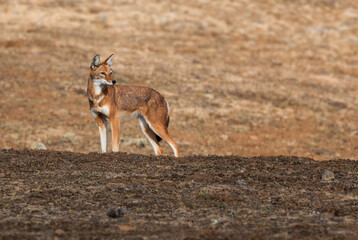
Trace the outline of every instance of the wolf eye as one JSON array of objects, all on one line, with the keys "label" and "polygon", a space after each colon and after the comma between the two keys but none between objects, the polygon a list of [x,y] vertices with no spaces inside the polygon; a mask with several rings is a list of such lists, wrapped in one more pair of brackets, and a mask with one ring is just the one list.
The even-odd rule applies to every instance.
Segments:
[{"label": "wolf eye", "polygon": [[106,75],[106,73],[105,72],[101,72],[102,75]]}]

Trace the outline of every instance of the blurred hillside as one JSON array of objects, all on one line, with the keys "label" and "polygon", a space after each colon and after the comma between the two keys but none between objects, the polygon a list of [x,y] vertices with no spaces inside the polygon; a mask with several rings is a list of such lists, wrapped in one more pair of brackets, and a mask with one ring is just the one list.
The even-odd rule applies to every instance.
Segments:
[{"label": "blurred hillside", "polygon": [[[90,61],[97,52],[104,58],[111,54],[115,54],[113,69],[120,84],[143,85],[153,87],[167,97],[172,110],[170,131],[179,144],[182,155],[207,154],[252,156],[259,155],[298,155],[319,159],[358,158],[358,2],[353,0],[265,0],[215,1],[211,0],[139,1],[96,1],[92,3],[82,0],[44,1],[5,0],[0,2],[1,15],[0,22],[0,116],[2,120],[0,130],[2,147],[31,148],[35,142],[43,142],[48,149],[84,152],[99,151],[100,145],[97,127],[89,111],[86,89]],[[122,120],[120,151],[153,154],[151,146],[144,138],[136,120]],[[165,154],[173,154],[168,145],[164,144]]]}]

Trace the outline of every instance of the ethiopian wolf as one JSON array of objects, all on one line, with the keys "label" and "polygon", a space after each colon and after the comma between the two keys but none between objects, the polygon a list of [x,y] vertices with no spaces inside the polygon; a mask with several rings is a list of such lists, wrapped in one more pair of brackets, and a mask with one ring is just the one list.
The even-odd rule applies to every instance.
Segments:
[{"label": "ethiopian wolf", "polygon": [[119,127],[121,118],[137,118],[143,133],[153,147],[156,155],[162,155],[162,149],[158,143],[163,139],[170,145],[173,150],[176,157],[179,157],[178,147],[177,143],[173,140],[168,131],[170,109],[167,100],[159,93],[155,90],[151,88],[140,86],[123,86],[115,85],[117,81],[113,79],[111,66],[112,64],[113,54],[104,61],[100,63],[100,57],[96,54],[91,63],[87,91],[91,114],[95,119],[99,127],[99,132],[102,152],[107,152],[107,123],[110,122],[112,131],[112,151],[116,153],[119,149]]}]

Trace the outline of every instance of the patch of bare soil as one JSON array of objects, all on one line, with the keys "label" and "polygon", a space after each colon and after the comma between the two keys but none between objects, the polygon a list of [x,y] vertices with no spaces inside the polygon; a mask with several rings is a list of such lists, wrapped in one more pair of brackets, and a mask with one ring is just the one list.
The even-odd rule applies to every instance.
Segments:
[{"label": "patch of bare soil", "polygon": [[358,162],[349,160],[315,161],[309,158],[289,157],[282,156],[245,158],[236,156],[190,156],[182,158],[159,157],[121,153],[102,154],[94,153],[87,154],[66,152],[26,150],[21,151],[9,150],[1,150],[0,155],[0,239],[88,238],[95,239],[253,239],[261,238],[274,239],[356,239],[358,235]]}]

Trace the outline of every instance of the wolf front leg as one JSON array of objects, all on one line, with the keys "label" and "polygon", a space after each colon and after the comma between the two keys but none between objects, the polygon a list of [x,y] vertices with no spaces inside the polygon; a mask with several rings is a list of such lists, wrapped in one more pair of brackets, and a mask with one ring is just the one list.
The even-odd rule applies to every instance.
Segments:
[{"label": "wolf front leg", "polygon": [[107,147],[108,143],[107,138],[107,121],[103,115],[102,114],[98,114],[96,117],[96,121],[98,125],[99,129],[99,132],[101,144],[101,149],[102,153],[108,152],[107,151]]},{"label": "wolf front leg", "polygon": [[112,152],[118,152],[119,150],[119,142],[120,138],[119,135],[120,119],[118,115],[117,117],[116,113],[110,120],[111,121],[112,139]]}]

